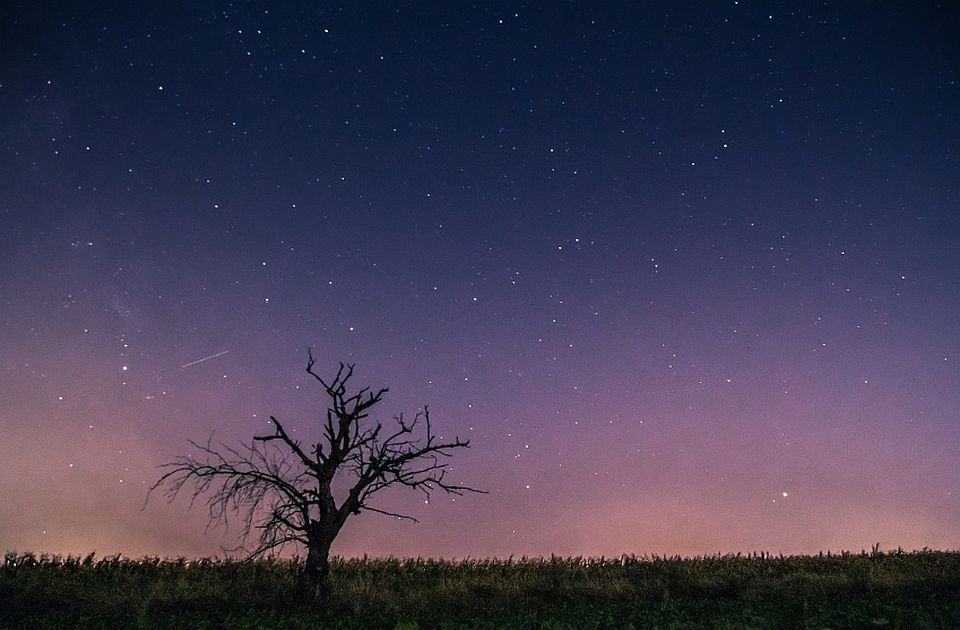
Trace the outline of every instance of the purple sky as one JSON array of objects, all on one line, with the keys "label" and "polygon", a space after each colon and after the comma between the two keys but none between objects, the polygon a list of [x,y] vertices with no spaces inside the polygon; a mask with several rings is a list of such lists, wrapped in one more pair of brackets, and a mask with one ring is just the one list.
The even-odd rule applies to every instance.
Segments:
[{"label": "purple sky", "polygon": [[491,492],[456,499],[393,492],[380,505],[413,512],[420,525],[368,514],[350,520],[333,551],[344,554],[445,556],[688,554],[765,550],[790,553],[883,546],[960,548],[960,202],[959,11],[947,2],[853,9],[846,3],[651,3],[377,3],[364,7],[309,3],[86,4],[13,2],[0,9],[0,369],[0,546],[3,550],[209,556],[233,541],[183,502],[142,504],[160,463],[190,451],[186,440],[246,441],[276,415],[304,441],[318,435],[326,400],[303,370],[310,345],[323,372],[354,361],[357,385],[389,386],[382,418],[428,405],[438,433],[472,440],[453,461],[452,478]]}]

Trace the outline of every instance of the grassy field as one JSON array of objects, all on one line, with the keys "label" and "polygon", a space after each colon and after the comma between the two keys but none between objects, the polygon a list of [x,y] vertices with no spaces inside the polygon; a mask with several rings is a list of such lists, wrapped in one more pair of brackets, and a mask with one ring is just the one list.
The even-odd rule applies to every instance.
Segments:
[{"label": "grassy field", "polygon": [[229,561],[42,557],[8,554],[0,570],[0,628],[377,628],[413,630],[419,628],[849,628],[960,628],[960,552],[925,551],[908,553],[875,551],[857,554],[779,557],[762,554],[689,558],[543,559],[463,561],[376,559],[337,559],[333,565],[330,600],[322,610],[305,608],[294,601],[299,564],[286,559],[244,563]]}]

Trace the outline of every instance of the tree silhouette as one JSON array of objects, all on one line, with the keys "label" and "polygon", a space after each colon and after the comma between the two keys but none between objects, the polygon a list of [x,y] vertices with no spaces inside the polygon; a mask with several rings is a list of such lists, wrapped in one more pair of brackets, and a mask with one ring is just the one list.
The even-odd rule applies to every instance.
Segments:
[{"label": "tree silhouette", "polygon": [[[364,421],[389,389],[363,388],[349,395],[347,388],[355,366],[342,363],[332,380],[325,380],[314,371],[315,361],[309,349],[306,370],[322,387],[331,401],[322,422],[322,437],[305,449],[301,442],[290,437],[279,420],[271,415],[274,434],[255,436],[251,442],[239,449],[220,444],[190,442],[201,454],[182,456],[160,466],[167,470],[148,491],[147,499],[159,487],[170,502],[187,487],[191,495],[191,505],[205,495],[211,524],[228,525],[229,517],[240,519],[241,547],[248,559],[276,552],[290,544],[306,546],[307,556],[301,583],[302,595],[309,601],[320,601],[327,592],[330,548],[349,516],[368,511],[414,521],[413,517],[372,506],[374,495],[395,485],[419,490],[428,498],[434,490],[457,495],[481,490],[445,481],[446,465],[444,459],[456,449],[469,447],[469,441],[442,442],[433,432],[427,406],[409,421],[401,414],[395,417],[395,425],[388,429],[379,421]],[[335,486],[349,488],[338,502],[334,491]],[[245,545],[255,529],[259,533],[252,548]]]}]

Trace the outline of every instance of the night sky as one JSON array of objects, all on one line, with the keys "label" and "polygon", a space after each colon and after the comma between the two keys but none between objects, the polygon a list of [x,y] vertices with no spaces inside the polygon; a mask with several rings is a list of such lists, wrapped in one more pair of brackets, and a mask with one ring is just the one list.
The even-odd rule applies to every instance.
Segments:
[{"label": "night sky", "polygon": [[429,405],[437,433],[472,440],[452,461],[451,479],[490,491],[457,498],[395,491],[379,505],[411,512],[419,525],[369,513],[349,520],[333,553],[444,556],[691,554],[764,550],[787,553],[869,548],[960,548],[960,11],[954,3],[795,3],[377,2],[348,6],[318,2],[50,3],[15,0],[0,7],[0,542],[1,550],[167,556],[216,555],[234,532],[205,531],[206,511],[144,498],[162,463],[190,451],[187,439],[246,442],[276,415],[303,440],[318,436],[326,399],[304,370],[308,345],[330,375],[340,360],[356,363],[355,385],[388,386],[381,419]]}]

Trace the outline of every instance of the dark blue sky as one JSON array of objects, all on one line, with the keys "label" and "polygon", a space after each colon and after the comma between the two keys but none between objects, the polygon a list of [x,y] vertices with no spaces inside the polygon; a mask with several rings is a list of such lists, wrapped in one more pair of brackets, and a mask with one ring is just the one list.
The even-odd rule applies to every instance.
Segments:
[{"label": "dark blue sky", "polygon": [[[960,452],[960,260],[958,10],[950,3],[601,3],[205,3],[6,3],[0,11],[0,423],[7,436],[0,453],[14,471],[0,487],[0,542],[15,549],[174,554],[213,553],[223,540],[180,504],[138,510],[158,464],[186,450],[186,439],[247,440],[274,413],[309,439],[323,399],[302,372],[309,344],[323,365],[355,360],[361,384],[391,386],[384,416],[430,404],[438,429],[472,439],[473,448],[454,464],[457,477],[492,493],[416,507],[419,527],[366,515],[347,526],[339,552],[437,555],[675,553],[766,550],[791,552],[871,546],[960,546],[960,493],[954,473]],[[400,493],[388,505],[421,501]]]}]

